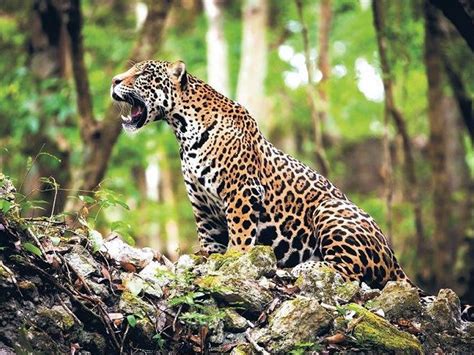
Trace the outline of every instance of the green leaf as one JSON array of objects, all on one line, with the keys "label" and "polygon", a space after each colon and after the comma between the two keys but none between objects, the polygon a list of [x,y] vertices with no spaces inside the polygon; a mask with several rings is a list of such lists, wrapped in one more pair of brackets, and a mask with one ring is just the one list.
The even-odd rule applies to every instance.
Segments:
[{"label": "green leaf", "polygon": [[24,249],[38,256],[41,256],[42,254],[41,250],[36,246],[28,242],[24,243],[23,244]]},{"label": "green leaf", "polygon": [[162,338],[161,334],[155,334],[152,339],[155,340],[156,343],[159,348],[160,349],[162,350],[165,344],[165,340]]},{"label": "green leaf", "polygon": [[96,200],[90,196],[86,195],[81,195],[80,194],[79,199],[82,201],[86,203],[93,204],[97,201]]},{"label": "green leaf", "polygon": [[137,322],[135,315],[128,315],[127,318],[127,320],[130,326],[133,328],[136,326]]},{"label": "green leaf", "polygon": [[100,232],[99,232],[95,230],[90,230],[88,235],[91,242],[92,244],[94,254],[95,253],[100,250],[103,244],[103,238]]},{"label": "green leaf", "polygon": [[5,214],[11,209],[12,205],[12,203],[8,201],[4,200],[0,200],[0,210],[1,210],[3,214]]}]

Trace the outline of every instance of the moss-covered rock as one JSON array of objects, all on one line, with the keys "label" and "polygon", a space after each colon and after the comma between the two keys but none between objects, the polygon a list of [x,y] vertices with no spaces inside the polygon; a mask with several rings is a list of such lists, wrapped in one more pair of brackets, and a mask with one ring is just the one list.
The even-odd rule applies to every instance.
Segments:
[{"label": "moss-covered rock", "polygon": [[42,306],[38,308],[37,317],[35,321],[38,326],[51,332],[51,327],[56,327],[60,330],[65,331],[70,329],[74,326],[75,322],[74,318],[71,315],[64,307],[60,306],[54,306],[50,308]]},{"label": "moss-covered rock", "polygon": [[388,351],[398,353],[408,353],[419,354],[424,352],[419,341],[412,335],[397,329],[386,320],[376,315],[359,305],[351,303],[343,307],[346,310],[355,312],[354,318],[348,325],[360,346],[377,351]]},{"label": "moss-covered rock", "polygon": [[434,301],[426,307],[426,315],[425,324],[436,331],[440,332],[443,331],[453,332],[460,327],[461,323],[460,301],[458,296],[450,289],[441,289]]},{"label": "moss-covered rock", "polygon": [[243,331],[248,327],[248,323],[247,320],[233,309],[231,308],[227,308],[225,309],[224,310],[225,314],[224,321],[224,329],[233,332],[239,332]]},{"label": "moss-covered rock", "polygon": [[242,278],[258,279],[262,276],[273,274],[276,270],[276,258],[272,248],[267,246],[254,246],[249,252],[245,253],[231,249],[226,254],[214,254],[210,256],[210,262],[214,264],[214,270],[224,275],[237,275]]},{"label": "moss-covered rock", "polygon": [[317,300],[302,296],[298,296],[294,299],[285,301],[275,312],[271,317],[268,327],[255,331],[254,337],[257,342],[266,344],[265,348],[272,353],[280,353],[287,352],[294,348],[297,344],[316,341],[318,335],[325,332],[329,327],[333,318],[331,314],[319,304]]},{"label": "moss-covered rock", "polygon": [[381,292],[379,296],[367,302],[365,307],[372,310],[382,309],[387,318],[395,320],[402,318],[411,318],[420,315],[422,309],[421,306],[421,301],[417,289],[408,283],[406,282],[399,282],[389,281]]},{"label": "moss-covered rock", "polygon": [[236,346],[231,350],[230,355],[251,355],[256,354],[256,353],[251,345],[247,343],[243,343]]},{"label": "moss-covered rock", "polygon": [[360,287],[358,282],[345,282],[341,275],[324,263],[318,262],[308,262],[306,267],[301,267],[293,274],[298,277],[296,284],[301,290],[302,294],[310,297],[314,297],[322,302],[333,305],[339,303],[339,301],[346,302],[350,301],[359,292]]},{"label": "moss-covered rock", "polygon": [[119,308],[123,313],[136,315],[139,317],[144,317],[149,314],[154,314],[154,308],[150,303],[146,302],[141,298],[135,295],[129,291],[124,291],[120,298],[119,304]]},{"label": "moss-covered rock", "polygon": [[271,293],[267,290],[263,288],[255,281],[250,279],[242,278],[235,276],[209,275],[196,280],[196,284],[203,289],[207,291],[217,298],[232,306],[241,307],[249,312],[259,312],[263,311],[267,304],[271,302],[273,298]]}]

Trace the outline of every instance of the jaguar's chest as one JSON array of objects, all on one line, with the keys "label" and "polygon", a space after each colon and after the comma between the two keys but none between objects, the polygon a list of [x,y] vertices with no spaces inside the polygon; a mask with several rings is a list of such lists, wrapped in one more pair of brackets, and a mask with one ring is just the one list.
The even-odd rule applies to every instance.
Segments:
[{"label": "jaguar's chest", "polygon": [[181,163],[188,194],[191,200],[197,200],[202,203],[205,201],[222,207],[223,205],[221,198],[219,196],[218,189],[221,181],[220,176],[220,172],[218,168],[216,168],[212,161],[208,161],[192,154],[185,156],[184,155]]}]

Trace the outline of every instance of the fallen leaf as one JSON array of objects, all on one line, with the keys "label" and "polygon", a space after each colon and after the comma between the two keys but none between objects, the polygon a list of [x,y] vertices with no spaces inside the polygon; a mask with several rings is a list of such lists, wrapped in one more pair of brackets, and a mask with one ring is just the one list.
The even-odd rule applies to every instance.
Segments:
[{"label": "fallen leaf", "polygon": [[325,340],[328,344],[339,344],[345,341],[346,339],[346,337],[344,333],[339,332],[331,336],[326,337]]},{"label": "fallen leaf", "polygon": [[125,261],[121,261],[120,263],[123,269],[128,272],[136,272],[136,267],[131,263]]}]

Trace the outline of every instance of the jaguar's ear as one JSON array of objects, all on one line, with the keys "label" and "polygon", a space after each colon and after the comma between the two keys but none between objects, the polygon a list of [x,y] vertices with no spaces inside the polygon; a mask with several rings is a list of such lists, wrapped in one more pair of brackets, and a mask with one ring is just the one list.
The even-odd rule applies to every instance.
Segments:
[{"label": "jaguar's ear", "polygon": [[186,70],[185,63],[181,61],[177,61],[173,63],[172,63],[169,70],[171,75],[172,79],[179,83],[181,90],[185,90],[187,85],[187,74]]}]

